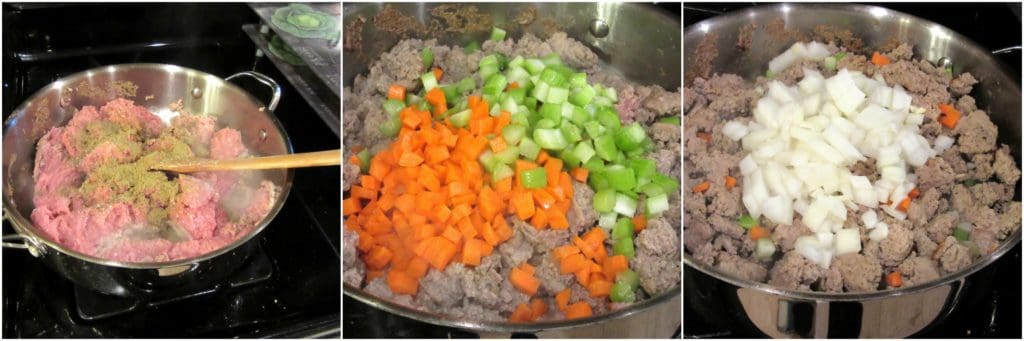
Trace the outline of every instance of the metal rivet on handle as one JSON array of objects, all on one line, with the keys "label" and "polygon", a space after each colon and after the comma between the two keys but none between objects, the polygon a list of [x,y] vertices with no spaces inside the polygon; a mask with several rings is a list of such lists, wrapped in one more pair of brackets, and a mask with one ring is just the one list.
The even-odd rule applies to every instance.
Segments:
[{"label": "metal rivet on handle", "polygon": [[938,67],[945,69],[946,68],[951,68],[953,64],[953,61],[948,57],[941,57],[936,63]]},{"label": "metal rivet on handle", "polygon": [[594,36],[598,38],[602,38],[608,35],[610,30],[609,26],[604,20],[600,19],[592,19],[590,26],[590,33]]},{"label": "metal rivet on handle", "polygon": [[194,98],[198,98],[202,97],[203,93],[203,91],[201,88],[197,87],[196,87],[192,89],[191,94]]},{"label": "metal rivet on handle", "polygon": [[265,140],[266,139],[268,135],[266,131],[267,130],[261,129],[259,132],[259,136],[261,140]]}]

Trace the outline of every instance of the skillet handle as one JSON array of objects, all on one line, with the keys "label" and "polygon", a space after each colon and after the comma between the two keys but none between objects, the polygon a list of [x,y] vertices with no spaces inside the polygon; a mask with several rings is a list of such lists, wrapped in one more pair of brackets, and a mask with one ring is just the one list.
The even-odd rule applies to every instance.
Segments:
[{"label": "skillet handle", "polygon": [[[26,250],[34,257],[38,257],[42,255],[44,249],[38,245],[38,243],[28,237],[15,233],[16,234],[2,235],[2,247],[4,248],[21,249]],[[5,209],[2,214],[2,221],[12,223]]]},{"label": "skillet handle", "polygon": [[273,92],[272,97],[267,107],[268,111],[273,112],[276,108],[279,102],[281,96],[282,90],[279,84],[272,78],[261,73],[253,71],[243,71],[224,78],[227,81],[244,76],[250,77],[267,86],[270,87]]}]

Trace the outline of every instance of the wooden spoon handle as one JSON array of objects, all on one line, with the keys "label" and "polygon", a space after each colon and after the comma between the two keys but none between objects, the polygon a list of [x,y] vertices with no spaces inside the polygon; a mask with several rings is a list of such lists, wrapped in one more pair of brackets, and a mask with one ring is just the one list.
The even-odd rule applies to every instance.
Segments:
[{"label": "wooden spoon handle", "polygon": [[185,173],[208,171],[237,170],[250,170],[294,168],[340,165],[342,156],[340,149],[325,151],[278,155],[240,159],[224,160],[197,159],[178,162],[159,164],[152,167],[153,170],[158,170]]}]

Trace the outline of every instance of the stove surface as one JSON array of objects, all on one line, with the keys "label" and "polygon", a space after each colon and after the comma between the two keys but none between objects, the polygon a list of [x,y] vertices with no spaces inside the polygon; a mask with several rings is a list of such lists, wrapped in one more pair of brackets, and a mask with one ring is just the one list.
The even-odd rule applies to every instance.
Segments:
[{"label": "stove surface", "polygon": [[[1021,338],[1021,245],[1018,244],[999,260],[970,278],[992,287],[978,295],[966,298],[942,324],[913,336],[923,338],[959,338],[974,337],[997,338]],[[939,4],[875,4],[895,10],[914,15],[943,25],[966,36],[987,49],[992,50],[1021,45],[1021,4],[996,4],[988,5],[943,3]],[[695,309],[684,302],[684,338],[737,338],[764,337],[757,334],[746,334],[721,325],[716,321],[703,320]],[[717,4],[701,3],[697,4],[685,4],[683,14],[684,27],[723,13],[742,9],[759,3]],[[998,56],[1006,65],[1019,74],[1021,70],[1021,54],[1017,52]]]},{"label": "stove surface", "polygon": [[[228,279],[214,287],[169,293],[142,302],[109,297],[79,289],[22,250],[3,249],[3,337],[307,337],[340,335],[340,191],[338,167],[296,169],[291,194],[279,214],[263,232],[252,241],[259,245],[252,259]],[[51,5],[3,4],[3,106],[4,118],[33,92],[59,78],[86,69],[109,64],[143,62],[175,64],[222,76],[253,69],[274,78],[284,89],[276,114],[290,137],[296,153],[340,148],[340,141],[267,59],[255,57],[256,48],[240,28],[244,24],[259,23],[259,19],[246,4]],[[253,82],[240,85],[258,98],[267,98],[266,89]],[[4,234],[14,233],[5,222]]]}]

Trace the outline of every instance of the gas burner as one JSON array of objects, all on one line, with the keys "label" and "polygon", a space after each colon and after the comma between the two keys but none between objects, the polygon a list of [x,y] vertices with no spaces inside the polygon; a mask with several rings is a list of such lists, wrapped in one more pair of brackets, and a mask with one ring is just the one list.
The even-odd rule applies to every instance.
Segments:
[{"label": "gas burner", "polygon": [[207,287],[184,287],[180,289],[158,291],[145,297],[124,297],[101,294],[78,286],[74,287],[75,305],[78,316],[84,320],[91,321],[109,318],[145,309],[155,309],[165,305],[180,302],[192,298],[259,283],[270,279],[274,273],[273,264],[262,247],[258,247],[247,262],[230,277],[220,283]]}]

